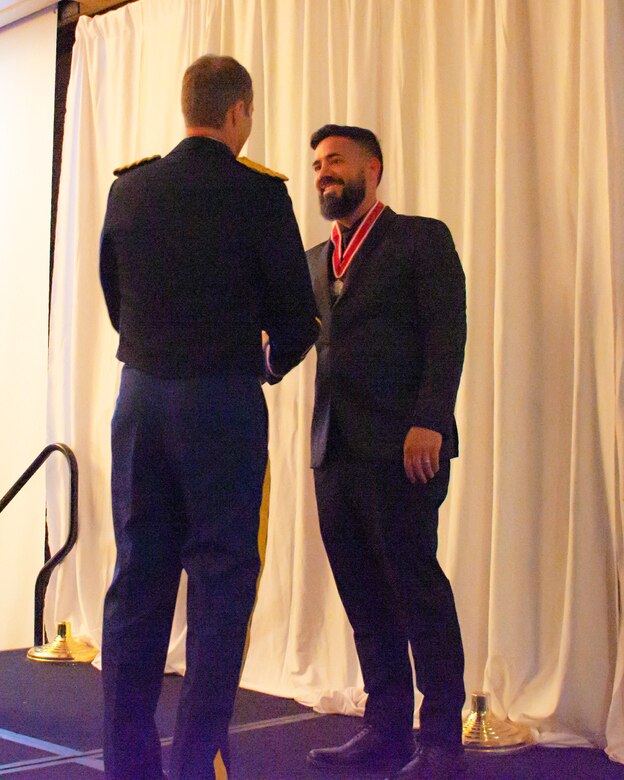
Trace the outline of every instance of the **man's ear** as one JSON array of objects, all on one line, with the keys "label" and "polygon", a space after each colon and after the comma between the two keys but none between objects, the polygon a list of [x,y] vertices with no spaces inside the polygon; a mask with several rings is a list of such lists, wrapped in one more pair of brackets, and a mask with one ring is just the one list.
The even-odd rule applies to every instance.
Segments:
[{"label": "man's ear", "polygon": [[245,103],[243,99],[241,99],[234,103],[229,110],[232,112],[232,117],[234,125],[238,125],[242,118],[246,117],[247,113]]},{"label": "man's ear", "polygon": [[374,176],[375,181],[376,185],[379,181],[381,168],[381,164],[380,160],[375,157],[370,157],[368,162],[368,166],[372,176]]}]

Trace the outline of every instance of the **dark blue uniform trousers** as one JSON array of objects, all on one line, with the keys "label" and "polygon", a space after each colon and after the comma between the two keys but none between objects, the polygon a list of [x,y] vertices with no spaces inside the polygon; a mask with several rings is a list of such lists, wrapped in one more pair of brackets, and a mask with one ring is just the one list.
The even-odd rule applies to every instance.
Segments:
[{"label": "dark blue uniform trousers", "polygon": [[443,462],[437,475],[427,484],[411,484],[405,475],[402,462],[363,462],[337,456],[314,473],[321,532],[340,596],[353,629],[356,647],[368,696],[364,720],[369,724],[400,736],[412,730],[414,710],[413,678],[408,651],[409,642],[414,660],[417,686],[424,696],[420,712],[420,738],[423,743],[460,746],[462,735],[462,709],[465,698],[463,679],[464,660],[461,636],[451,587],[437,560],[438,508],[446,496],[449,478],[449,461]]},{"label": "dark blue uniform trousers", "polygon": [[258,379],[244,376],[208,376],[190,379],[161,379],[124,366],[112,427],[112,478],[113,516],[117,553],[115,573],[105,601],[102,651],[105,712],[104,756],[107,777],[149,780],[162,777],[160,742],[154,719],[164,668],[181,570],[188,573],[186,670],[176,719],[170,776],[173,780],[214,778],[213,762],[218,749],[228,765],[227,730],[238,682],[248,622],[254,604],[259,565],[257,539],[263,480],[267,461],[267,411]]}]

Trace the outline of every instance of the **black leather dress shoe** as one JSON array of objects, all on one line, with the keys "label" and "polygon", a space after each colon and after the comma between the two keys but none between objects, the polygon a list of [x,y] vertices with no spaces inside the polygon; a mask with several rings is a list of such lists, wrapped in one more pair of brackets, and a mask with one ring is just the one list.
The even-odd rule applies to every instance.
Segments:
[{"label": "black leather dress shoe", "polygon": [[443,746],[421,744],[417,748],[410,761],[396,774],[385,780],[454,780],[458,778],[462,778],[466,769],[464,751],[462,747],[454,748]]},{"label": "black leather dress shoe", "polygon": [[308,763],[317,768],[332,771],[378,772],[395,771],[407,762],[415,749],[411,733],[407,732],[399,736],[366,725],[351,739],[343,745],[331,748],[315,749],[308,754]]}]

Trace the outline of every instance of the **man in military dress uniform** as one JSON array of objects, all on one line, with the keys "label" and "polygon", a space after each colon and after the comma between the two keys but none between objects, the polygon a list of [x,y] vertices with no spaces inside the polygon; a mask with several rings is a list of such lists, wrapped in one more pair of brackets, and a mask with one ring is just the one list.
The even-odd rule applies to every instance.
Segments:
[{"label": "man in military dress uniform", "polygon": [[[267,461],[267,412],[259,380],[263,373],[274,383],[299,362],[318,336],[316,312],[304,251],[286,187],[280,177],[251,169],[235,159],[252,130],[252,82],[246,70],[230,57],[203,56],[185,71],[182,89],[182,107],[188,136],[166,156],[128,167],[111,186],[101,241],[100,276],[111,322],[119,334],[118,358],[125,364],[112,425],[112,490],[117,559],[113,580],[105,599],[102,655],[105,708],[105,765],[108,778],[162,778],[159,736],[154,722],[181,570],[188,573],[187,667],[176,719],[170,776],[173,780],[215,777],[213,766],[218,753],[228,766],[227,734],[259,569],[257,538],[263,480]],[[263,357],[261,331],[269,336]]]},{"label": "man in military dress uniform", "polygon": [[[401,780],[451,778],[462,766],[463,648],[452,590],[436,558],[438,510],[447,493],[451,459],[459,453],[453,410],[462,369],[466,332],[464,275],[448,228],[438,220],[397,214],[378,200],[377,189],[383,170],[382,152],[376,136],[366,128],[327,125],[312,135],[315,178],[322,214],[333,222],[331,239],[307,252],[321,318],[312,435],[312,461],[322,536],[343,604],[351,623],[368,696],[363,729],[343,746],[311,750],[309,762],[325,771],[367,774],[371,771],[397,771]],[[411,645],[418,687],[424,696],[420,712],[420,744],[415,754],[413,743],[414,694],[408,649]]]}]

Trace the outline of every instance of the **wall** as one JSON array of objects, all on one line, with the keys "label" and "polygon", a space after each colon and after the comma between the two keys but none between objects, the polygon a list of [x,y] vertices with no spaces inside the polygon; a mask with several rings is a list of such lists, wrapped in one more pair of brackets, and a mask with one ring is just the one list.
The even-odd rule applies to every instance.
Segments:
[{"label": "wall", "polygon": [[[45,432],[49,278],[50,212],[57,15],[56,10],[48,10],[0,29],[0,105],[3,111],[0,132],[0,496],[5,493],[46,444]],[[0,515],[0,650],[29,646],[33,639],[33,592],[36,575],[44,560],[45,476],[42,470]]]}]

